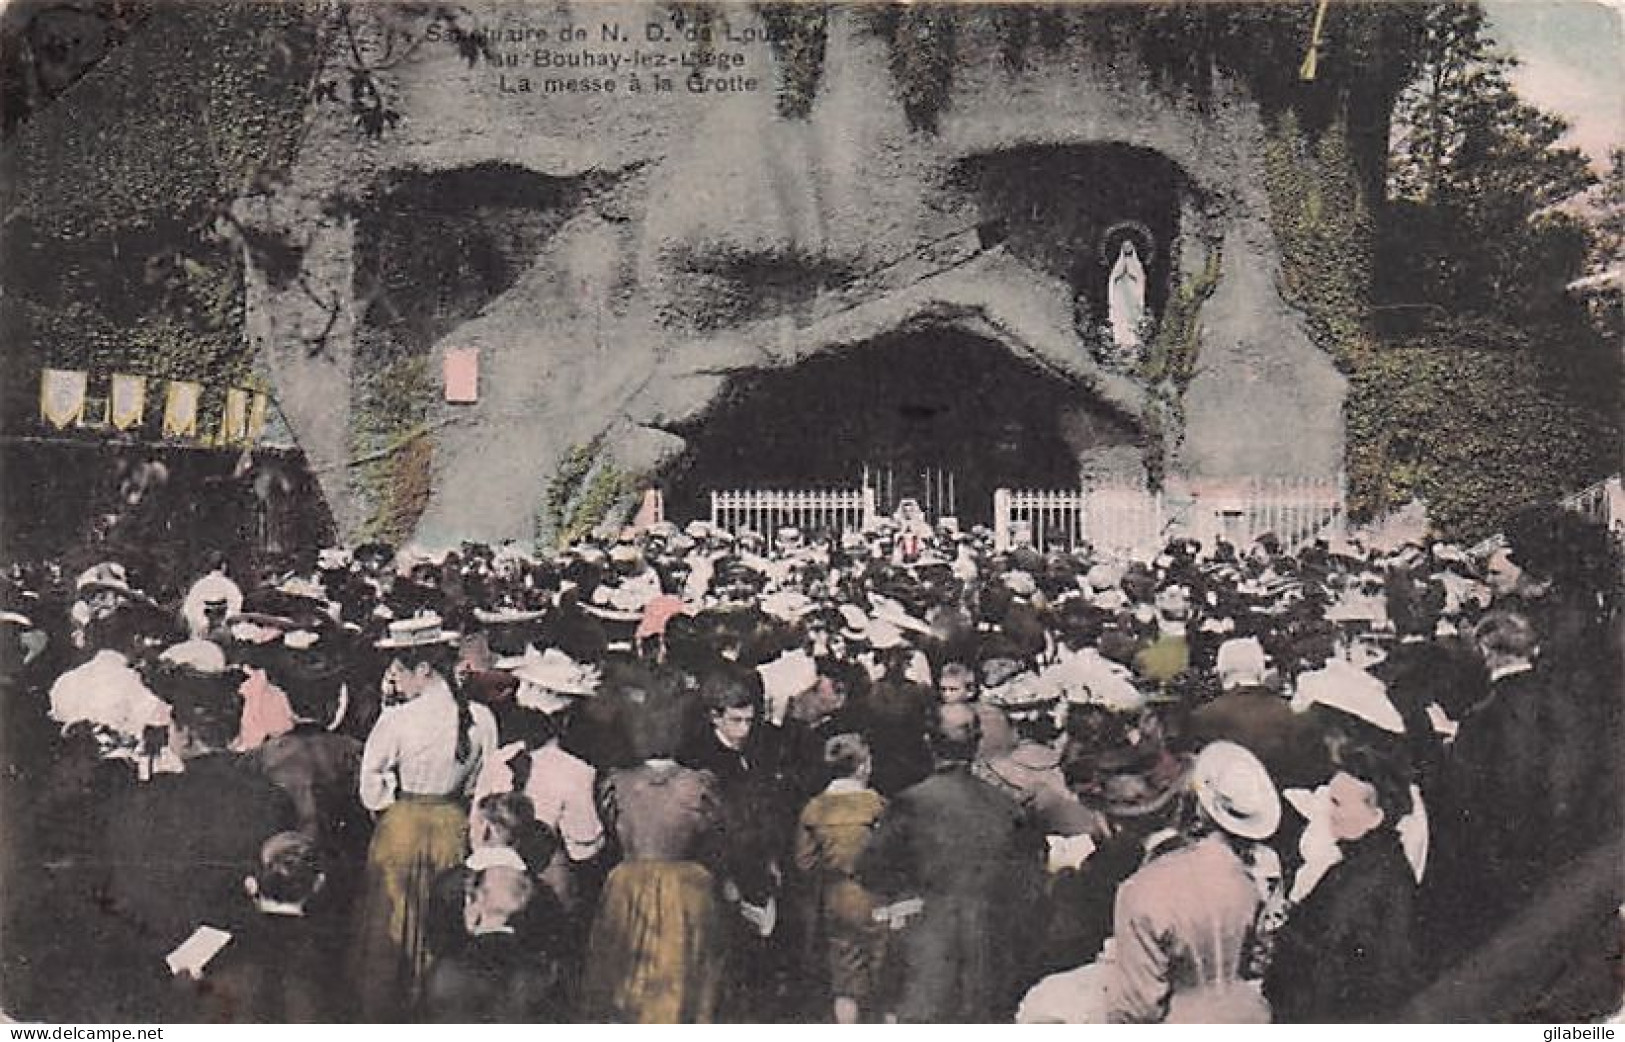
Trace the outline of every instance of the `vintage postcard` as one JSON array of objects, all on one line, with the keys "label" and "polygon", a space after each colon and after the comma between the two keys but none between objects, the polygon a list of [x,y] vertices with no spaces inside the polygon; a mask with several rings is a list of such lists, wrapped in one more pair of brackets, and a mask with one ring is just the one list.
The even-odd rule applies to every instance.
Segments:
[{"label": "vintage postcard", "polygon": [[925,3],[703,0],[18,0],[0,7],[0,824],[0,1012],[42,1022],[1576,1022],[1606,1019],[1621,1007],[1621,423],[1625,376],[1625,7],[1591,0],[1322,0]]}]

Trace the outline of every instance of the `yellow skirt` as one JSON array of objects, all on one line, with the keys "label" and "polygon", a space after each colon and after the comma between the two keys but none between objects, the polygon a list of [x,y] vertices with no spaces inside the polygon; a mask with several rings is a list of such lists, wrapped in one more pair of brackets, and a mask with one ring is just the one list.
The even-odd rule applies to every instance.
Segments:
[{"label": "yellow skirt", "polygon": [[467,815],[460,803],[449,798],[407,797],[388,807],[379,821],[370,845],[357,941],[353,951],[353,972],[363,1015],[368,1022],[392,1022],[410,1018],[432,957],[424,940],[430,892],[437,876],[466,857]]},{"label": "yellow skirt", "polygon": [[583,1017],[587,1022],[664,1024],[711,1023],[715,1018],[724,960],[722,926],[712,878],[703,866],[690,862],[643,861],[622,863],[607,878],[589,941],[582,989]]}]

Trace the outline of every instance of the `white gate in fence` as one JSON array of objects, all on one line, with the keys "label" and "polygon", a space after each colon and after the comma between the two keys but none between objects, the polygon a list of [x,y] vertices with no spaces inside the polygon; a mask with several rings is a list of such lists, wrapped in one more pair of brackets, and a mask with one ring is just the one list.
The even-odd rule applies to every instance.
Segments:
[{"label": "white gate in fence", "polygon": [[1206,544],[1219,537],[1241,548],[1267,533],[1273,534],[1285,549],[1293,549],[1344,528],[1347,523],[1343,478],[1253,478],[1216,492],[1212,490],[1194,499],[1188,531]]},{"label": "white gate in fence", "polygon": [[770,538],[780,527],[795,527],[810,535],[838,535],[847,530],[859,531],[872,523],[876,510],[874,489],[866,487],[857,489],[817,490],[744,490],[712,491],[711,496],[711,524],[734,534],[747,529]]},{"label": "white gate in fence", "polygon": [[1135,485],[1112,485],[1060,491],[999,489],[995,494],[994,516],[995,547],[1001,551],[1026,543],[1041,551],[1072,550],[1084,542],[1103,554],[1151,553],[1175,536],[1193,536],[1209,547],[1218,537],[1238,546],[1247,546],[1264,533],[1272,533],[1289,549],[1340,529],[1346,522],[1342,477],[1324,478],[1253,479],[1157,494]]},{"label": "white gate in fence", "polygon": [[996,550],[1005,550],[1025,544],[1041,551],[1071,550],[1086,542],[1101,552],[1124,553],[1160,546],[1165,528],[1165,505],[1163,496],[1138,487],[1122,486],[1075,490],[996,490],[994,498],[994,530]]}]

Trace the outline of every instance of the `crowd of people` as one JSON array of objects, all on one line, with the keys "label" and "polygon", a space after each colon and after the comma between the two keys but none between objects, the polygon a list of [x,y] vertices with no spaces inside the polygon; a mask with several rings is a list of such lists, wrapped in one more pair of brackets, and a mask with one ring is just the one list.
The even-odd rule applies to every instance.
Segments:
[{"label": "crowd of people", "polygon": [[[1544,507],[1521,514],[1485,560],[1445,543],[1206,546],[1180,539],[1142,556],[994,548],[986,534],[904,518],[857,532],[725,532],[703,522],[606,533],[549,556],[469,543],[440,555],[374,543],[265,561],[209,559],[192,575],[148,574],[93,547],[86,561],[14,562],[0,585],[8,834],[7,981],[15,1016],[131,1021],[360,1022],[1338,1022],[1404,1019],[1427,988],[1490,947],[1511,945],[1576,863],[1619,838],[1619,559],[1606,531]],[[1568,908],[1561,950],[1540,949],[1482,1019],[1572,1019],[1610,1012],[1621,994],[1617,880],[1604,907]]]}]

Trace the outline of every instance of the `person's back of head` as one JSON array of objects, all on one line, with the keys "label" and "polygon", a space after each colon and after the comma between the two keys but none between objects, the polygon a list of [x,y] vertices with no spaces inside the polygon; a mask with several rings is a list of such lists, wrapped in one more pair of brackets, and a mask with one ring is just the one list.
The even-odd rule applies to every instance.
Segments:
[{"label": "person's back of head", "polygon": [[534,804],[528,796],[521,792],[500,792],[488,794],[480,799],[476,808],[476,813],[488,842],[503,845],[511,845],[523,824],[535,818]]},{"label": "person's back of head", "polygon": [[514,868],[500,865],[487,868],[477,874],[470,889],[465,921],[471,933],[480,933],[507,926],[530,902],[535,894],[535,884],[526,873]]},{"label": "person's back of head", "polygon": [[720,714],[732,709],[758,708],[761,700],[760,677],[755,671],[724,667],[711,670],[701,679],[699,691],[702,702],[711,714]]},{"label": "person's back of head", "polygon": [[320,888],[325,878],[321,858],[315,842],[303,833],[289,831],[276,834],[265,841],[261,848],[258,865],[252,879],[251,893],[260,901],[301,908]]},{"label": "person's back of head", "polygon": [[1473,629],[1474,639],[1486,659],[1494,658],[1500,661],[1528,660],[1533,658],[1538,648],[1538,637],[1533,626],[1525,616],[1517,612],[1498,610],[1486,614]]},{"label": "person's back of head", "polygon": [[823,759],[831,777],[839,779],[866,776],[872,762],[871,750],[866,740],[858,733],[845,733],[831,736],[824,744]]},{"label": "person's back of head", "polygon": [[1336,768],[1373,787],[1377,808],[1383,812],[1385,825],[1392,827],[1412,811],[1413,807],[1408,765],[1402,752],[1384,752],[1371,745],[1361,742],[1350,742],[1340,749],[1335,759]]},{"label": "person's back of head", "polygon": [[938,706],[930,735],[931,750],[938,763],[943,765],[968,763],[975,758],[981,734],[980,719],[973,705],[965,703],[953,703]]},{"label": "person's back of head", "polygon": [[236,669],[212,674],[188,667],[165,664],[150,673],[153,691],[172,706],[172,725],[184,733],[185,756],[227,750],[239,736],[244,697],[238,692],[245,675]]}]

